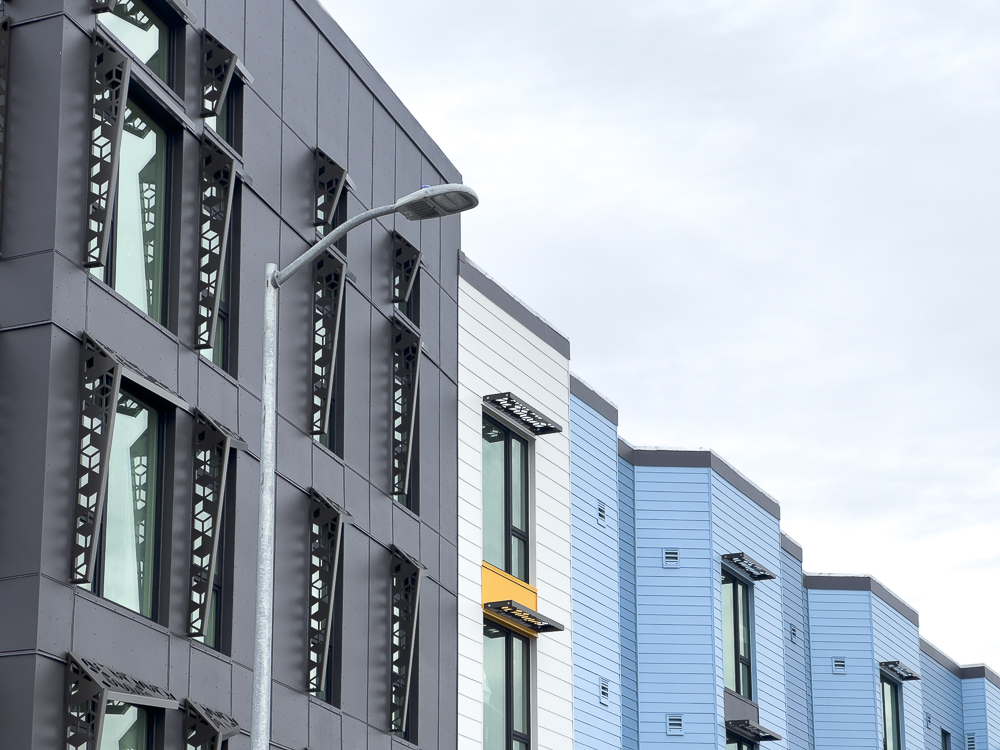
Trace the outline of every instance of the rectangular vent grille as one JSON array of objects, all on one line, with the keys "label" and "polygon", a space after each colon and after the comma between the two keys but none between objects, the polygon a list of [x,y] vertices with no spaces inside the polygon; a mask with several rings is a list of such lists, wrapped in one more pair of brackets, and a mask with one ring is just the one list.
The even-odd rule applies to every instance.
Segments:
[{"label": "rectangular vent grille", "polygon": [[683,729],[683,715],[667,715],[666,719],[667,721],[667,735],[680,736],[684,734]]},{"label": "rectangular vent grille", "polygon": [[967,750],[976,750],[976,736],[973,732],[973,734],[967,734],[966,739]]},{"label": "rectangular vent grille", "polygon": [[931,730],[932,726],[932,717],[930,713],[926,713],[926,728]]},{"label": "rectangular vent grille", "polygon": [[662,549],[662,568],[675,568],[679,567],[679,549]]},{"label": "rectangular vent grille", "polygon": [[842,657],[833,657],[833,673],[846,673],[846,658]]},{"label": "rectangular vent grille", "polygon": [[798,628],[793,624],[789,624],[789,638],[793,643],[797,641],[798,635]]},{"label": "rectangular vent grille", "polygon": [[609,680],[605,678],[600,678],[600,703],[603,705],[609,705],[610,693],[610,685]]},{"label": "rectangular vent grille", "polygon": [[607,509],[604,500],[598,500],[598,521],[601,526],[604,526],[606,523],[607,513]]}]

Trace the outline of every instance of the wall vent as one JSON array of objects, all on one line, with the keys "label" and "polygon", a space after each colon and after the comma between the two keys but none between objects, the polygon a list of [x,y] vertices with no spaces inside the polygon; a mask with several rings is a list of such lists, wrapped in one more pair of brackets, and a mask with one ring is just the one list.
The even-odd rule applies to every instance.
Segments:
[{"label": "wall vent", "polygon": [[683,715],[667,715],[666,719],[667,727],[667,735],[677,736],[681,736],[684,734],[683,727]]},{"label": "wall vent", "polygon": [[966,750],[976,750],[976,737],[975,733],[971,733],[966,735]]},{"label": "wall vent", "polygon": [[610,697],[610,684],[609,680],[605,678],[600,678],[600,703],[605,706],[609,705]]},{"label": "wall vent", "polygon": [[931,730],[932,726],[932,717],[930,713],[926,713],[926,728]]},{"label": "wall vent", "polygon": [[606,525],[607,513],[607,509],[606,504],[603,499],[598,501],[598,523],[602,526]]},{"label": "wall vent", "polygon": [[833,662],[833,673],[846,673],[846,657],[833,657],[832,664]]},{"label": "wall vent", "polygon": [[662,568],[679,568],[679,549],[662,549]]},{"label": "wall vent", "polygon": [[789,638],[793,643],[797,641],[798,635],[798,631],[797,627],[793,624],[789,624]]}]

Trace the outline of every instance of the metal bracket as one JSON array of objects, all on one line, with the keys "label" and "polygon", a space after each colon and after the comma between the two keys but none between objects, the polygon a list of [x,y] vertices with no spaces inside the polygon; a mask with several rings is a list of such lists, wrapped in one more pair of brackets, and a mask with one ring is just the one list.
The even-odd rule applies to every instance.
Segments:
[{"label": "metal bracket", "polygon": [[232,78],[237,66],[237,56],[205,29],[202,38],[202,106],[201,113],[202,117],[217,116],[221,114]]},{"label": "metal bracket", "polygon": [[[314,154],[315,211],[313,221],[315,227],[333,226],[337,218],[336,214],[345,185],[349,179],[345,170],[318,147]],[[323,234],[322,229],[317,229],[317,239],[321,239]]]},{"label": "metal bracket", "polygon": [[510,392],[485,395],[482,401],[502,413],[507,417],[536,436],[562,432],[563,427],[544,415]]},{"label": "metal bracket", "polygon": [[397,303],[406,302],[410,297],[420,266],[422,251],[415,247],[400,234],[394,231],[392,235],[392,302]]},{"label": "metal bracket", "polygon": [[310,499],[310,564],[309,617],[309,691],[322,693],[326,688],[326,678],[329,656],[329,650],[334,614],[338,568],[344,525],[351,517],[349,513],[313,488]]},{"label": "metal bracket", "polygon": [[186,749],[193,747],[201,750],[221,750],[222,742],[240,732],[240,725],[233,717],[195,702],[188,698],[185,702],[184,709],[184,740]]},{"label": "metal bracket", "polygon": [[121,139],[124,124],[131,64],[130,58],[107,41],[95,29],[92,40],[90,94],[91,98],[89,166],[88,174],[87,221],[85,232],[85,267],[101,267],[105,265],[116,192]]},{"label": "metal bracket", "polygon": [[196,314],[196,336],[195,349],[209,349],[214,346],[221,298],[221,285],[225,266],[232,211],[234,187],[234,158],[212,141],[211,137],[203,136],[201,144],[201,189],[200,236],[198,267],[198,304]]},{"label": "metal bracket", "polygon": [[417,404],[421,355],[421,335],[406,318],[397,312],[393,318],[392,330],[393,360],[393,420],[392,443],[392,491],[398,500],[409,492],[410,474]]},{"label": "metal bracket", "polygon": [[347,273],[346,262],[337,253],[326,252],[317,259],[314,266],[313,304],[312,367],[312,435],[318,436],[328,433],[339,339],[344,301],[345,282]]},{"label": "metal bracket", "polygon": [[391,562],[392,597],[391,624],[391,676],[390,732],[402,732],[406,729],[409,704],[409,696],[412,679],[412,668],[416,645],[420,582],[425,567],[393,544]]}]

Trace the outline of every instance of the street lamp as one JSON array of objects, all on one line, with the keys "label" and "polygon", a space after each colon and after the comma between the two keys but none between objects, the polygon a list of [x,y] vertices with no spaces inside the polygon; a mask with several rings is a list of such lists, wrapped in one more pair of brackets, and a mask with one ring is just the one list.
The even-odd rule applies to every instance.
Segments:
[{"label": "street lamp", "polygon": [[446,184],[432,187],[424,187],[398,200],[394,204],[371,209],[344,222],[280,271],[274,262],[265,265],[265,284],[260,475],[257,580],[254,639],[254,661],[251,727],[251,750],[269,750],[270,740],[273,610],[276,446],[277,300],[279,287],[299,270],[313,262],[352,229],[384,215],[399,213],[412,222],[452,215],[476,207],[480,200],[472,189],[460,184]]}]

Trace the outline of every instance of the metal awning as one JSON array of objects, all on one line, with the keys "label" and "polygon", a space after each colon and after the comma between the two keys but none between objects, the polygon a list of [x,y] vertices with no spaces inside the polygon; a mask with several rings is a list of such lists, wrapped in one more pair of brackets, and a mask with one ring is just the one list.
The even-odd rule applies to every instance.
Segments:
[{"label": "metal awning", "polygon": [[484,608],[498,618],[531,630],[537,633],[556,632],[564,630],[564,626],[512,600],[484,603]]},{"label": "metal awning", "polygon": [[884,670],[902,681],[920,680],[921,676],[916,671],[896,659],[891,661],[883,661],[879,663],[880,667]]},{"label": "metal awning", "polygon": [[536,436],[562,432],[562,427],[558,424],[509,392],[485,395],[483,401],[498,410],[502,412]]},{"label": "metal awning", "polygon": [[749,719],[739,719],[725,722],[726,729],[730,732],[754,743],[770,741],[778,741],[783,738],[774,732]]},{"label": "metal awning", "polygon": [[756,581],[776,579],[777,575],[742,551],[737,553],[725,554],[721,556],[723,560],[743,572],[752,579]]}]

